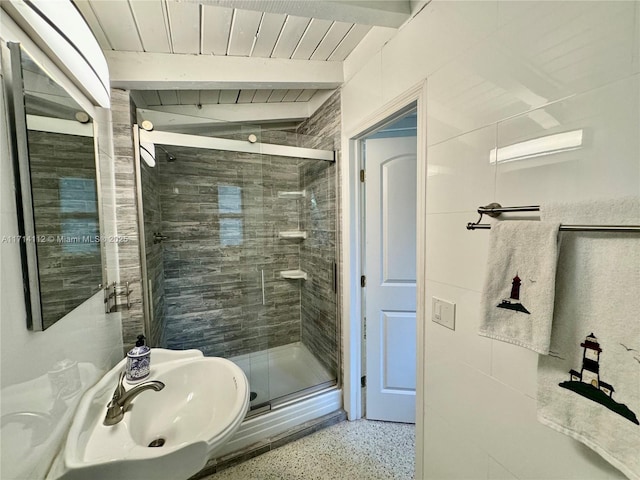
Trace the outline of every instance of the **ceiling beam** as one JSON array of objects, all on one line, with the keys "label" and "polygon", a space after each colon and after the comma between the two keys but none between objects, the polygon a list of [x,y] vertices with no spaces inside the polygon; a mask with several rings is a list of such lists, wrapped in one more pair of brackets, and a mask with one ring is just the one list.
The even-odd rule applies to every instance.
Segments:
[{"label": "ceiling beam", "polygon": [[108,63],[112,87],[140,90],[220,89],[321,89],[336,88],[343,83],[343,75],[342,62],[334,62],[264,58],[179,54],[114,51],[104,51]]},{"label": "ceiling beam", "polygon": [[151,120],[155,125],[157,121],[162,123],[174,121],[180,124],[187,123],[235,122],[250,123],[262,123],[266,121],[301,121],[309,116],[309,104],[305,102],[281,102],[283,103],[212,104],[204,105],[200,108],[194,105],[178,105],[158,106],[147,109],[138,109],[139,114],[145,119]]},{"label": "ceiling beam", "polygon": [[384,1],[378,0],[186,0],[188,1],[206,5],[213,5],[223,7],[234,8],[289,15],[368,25],[398,28],[410,18],[411,12],[411,2],[407,0],[388,0]]},{"label": "ceiling beam", "polygon": [[239,123],[245,126],[254,126],[260,129],[265,129],[288,130],[296,127],[300,122],[300,120],[271,120],[260,122],[253,121],[239,122],[221,121],[208,119],[200,117],[191,117],[178,115],[171,113],[162,112],[151,110],[138,110],[137,120],[139,124],[144,120],[151,121],[156,131],[167,131],[179,133],[185,133],[209,135],[217,133],[218,134],[233,132],[237,132]]},{"label": "ceiling beam", "polygon": [[[216,122],[202,118],[196,119],[190,119],[186,117],[176,117],[175,115],[150,110],[138,111],[138,124],[143,120],[150,120],[154,126],[154,131],[165,131],[178,133],[197,134],[209,136],[214,135],[220,135],[238,132],[238,123],[228,122]],[[295,130],[300,121],[275,121],[263,122],[259,124],[255,122],[249,123],[243,123],[243,127],[252,126],[256,126],[256,132],[268,130],[278,130],[280,131]]]}]

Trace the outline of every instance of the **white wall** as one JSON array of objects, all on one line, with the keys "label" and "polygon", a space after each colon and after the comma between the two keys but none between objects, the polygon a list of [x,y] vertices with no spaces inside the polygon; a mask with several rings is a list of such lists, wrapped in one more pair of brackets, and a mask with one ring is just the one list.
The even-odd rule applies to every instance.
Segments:
[{"label": "white wall", "polygon": [[[1,413],[3,418],[0,478],[5,479],[16,478],[34,480],[44,477],[54,456],[62,443],[75,408],[83,391],[90,387],[102,374],[122,358],[122,347],[120,314],[108,315],[104,313],[102,293],[97,294],[44,332],[27,331],[19,246],[5,239],[18,235],[16,201],[13,180],[13,167],[9,149],[4,89],[0,90],[0,319]],[[64,360],[76,362],[81,381],[80,388],[72,395],[56,402],[48,373],[56,363]],[[106,128],[101,128],[101,144],[108,145],[112,143],[110,126],[104,108],[91,112],[102,120]],[[47,422],[30,424],[19,417],[8,417],[12,412],[38,412]],[[32,426],[44,426],[45,441],[34,440]],[[15,34],[10,40],[25,40],[15,28],[8,29],[3,22],[3,42],[9,29]],[[100,148],[102,162],[107,164],[113,161],[106,155],[112,148]],[[43,54],[32,47],[29,52]],[[105,180],[110,172],[102,172]]]},{"label": "white wall", "polygon": [[[466,222],[477,220],[476,207],[496,201],[506,206],[640,194],[640,2],[515,2],[509,1],[457,2],[434,0],[365,63],[357,49],[344,67],[350,73],[342,92],[343,131],[351,132],[363,119],[418,82],[427,79],[427,306],[434,295],[457,303],[456,332],[432,323],[429,310],[426,320],[424,419],[425,441],[423,451],[424,478],[507,479],[519,478],[570,479],[622,478],[621,474],[588,448],[536,422],[536,354],[524,349],[478,336],[479,307],[487,257],[488,231],[466,231]],[[580,150],[517,162],[490,165],[490,149],[574,128],[584,128],[586,142]]]}]

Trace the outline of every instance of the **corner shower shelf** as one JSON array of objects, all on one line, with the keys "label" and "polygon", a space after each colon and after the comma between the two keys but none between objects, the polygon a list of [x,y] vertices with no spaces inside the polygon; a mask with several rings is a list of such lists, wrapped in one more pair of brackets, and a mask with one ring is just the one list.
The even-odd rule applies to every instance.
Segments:
[{"label": "corner shower shelf", "polygon": [[298,279],[307,280],[308,275],[307,274],[307,273],[301,270],[288,270],[286,271],[281,271],[280,273],[280,277],[286,279]]},{"label": "corner shower shelf", "polygon": [[292,230],[294,231],[280,231],[279,234],[279,238],[286,239],[306,239],[307,235],[306,231]]},{"label": "corner shower shelf", "polygon": [[306,190],[301,190],[303,191],[278,191],[277,195],[279,199],[280,198],[300,199],[306,197]]}]

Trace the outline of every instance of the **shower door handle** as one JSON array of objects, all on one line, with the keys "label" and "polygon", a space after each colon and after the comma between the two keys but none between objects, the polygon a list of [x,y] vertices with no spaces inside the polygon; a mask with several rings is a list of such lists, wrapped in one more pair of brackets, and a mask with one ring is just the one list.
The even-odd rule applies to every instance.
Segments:
[{"label": "shower door handle", "polygon": [[261,280],[262,298],[262,305],[266,305],[265,294],[264,272],[264,270],[261,270]]}]

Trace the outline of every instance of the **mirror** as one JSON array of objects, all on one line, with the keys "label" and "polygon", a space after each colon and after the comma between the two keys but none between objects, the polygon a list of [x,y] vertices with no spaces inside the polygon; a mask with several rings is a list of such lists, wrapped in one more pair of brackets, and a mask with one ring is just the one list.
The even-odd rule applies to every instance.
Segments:
[{"label": "mirror", "polygon": [[21,243],[24,289],[27,308],[27,327],[34,330],[46,329],[97,292],[103,282],[96,158],[94,143],[94,125],[92,119],[63,88],[48,75],[18,43],[8,43],[11,70],[10,95],[13,100],[10,112],[14,118],[12,136],[20,237],[13,240]]}]

